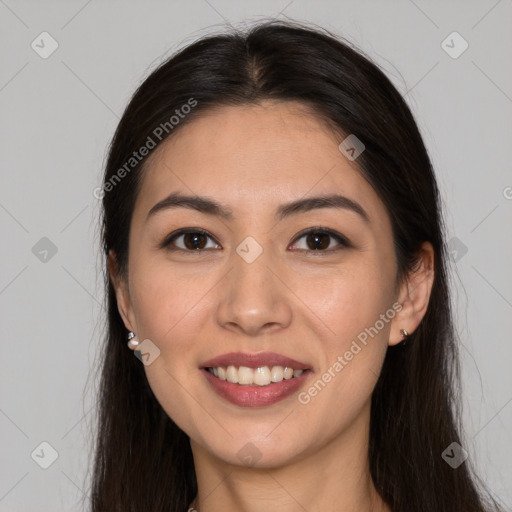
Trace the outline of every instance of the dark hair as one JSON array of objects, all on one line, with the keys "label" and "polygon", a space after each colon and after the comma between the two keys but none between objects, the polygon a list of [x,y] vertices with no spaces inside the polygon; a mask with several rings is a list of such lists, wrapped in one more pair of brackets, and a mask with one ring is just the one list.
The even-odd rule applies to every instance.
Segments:
[{"label": "dark hair", "polygon": [[[258,24],[244,32],[236,30],[200,39],[161,64],[137,89],[125,111],[111,143],[104,176],[102,229],[104,257],[114,250],[121,276],[127,273],[129,231],[134,206],[149,156],[127,164],[135,151],[151,142],[158,146],[181,127],[209,109],[224,105],[246,105],[268,100],[300,102],[344,136],[353,134],[366,145],[356,165],[384,203],[391,219],[400,280],[415,266],[421,242],[430,241],[435,251],[435,275],[428,311],[406,345],[388,348],[382,370],[372,397],[370,427],[369,457],[371,473],[376,489],[394,512],[483,512],[497,506],[472,471],[468,460],[454,470],[440,455],[453,441],[465,445],[460,436],[459,363],[451,313],[444,232],[439,193],[429,157],[409,107],[384,73],[351,44],[321,29],[290,22],[272,21]],[[103,351],[98,412],[98,426],[92,486],[92,512],[142,511],[183,512],[198,492],[188,436],[170,419],[152,393],[141,363],[126,346],[127,331],[118,311],[114,288],[105,266],[107,330]],[[176,124],[171,118],[187,104],[191,106]]]}]

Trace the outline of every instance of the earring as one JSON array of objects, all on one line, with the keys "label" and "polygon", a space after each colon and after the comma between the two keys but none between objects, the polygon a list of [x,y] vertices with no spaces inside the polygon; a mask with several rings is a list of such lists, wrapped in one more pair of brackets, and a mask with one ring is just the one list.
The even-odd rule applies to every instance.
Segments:
[{"label": "earring", "polygon": [[409,335],[408,331],[404,329],[400,329],[400,333],[403,337],[402,341],[400,343],[402,346],[407,344],[407,339]]},{"label": "earring", "polygon": [[136,349],[139,344],[139,341],[135,339],[135,333],[130,331],[128,335],[128,342],[127,344],[130,349]]}]

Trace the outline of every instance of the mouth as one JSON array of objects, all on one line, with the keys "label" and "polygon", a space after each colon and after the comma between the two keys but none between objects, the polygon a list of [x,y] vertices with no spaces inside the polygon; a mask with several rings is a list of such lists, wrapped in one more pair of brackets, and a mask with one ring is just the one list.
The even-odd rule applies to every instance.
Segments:
[{"label": "mouth", "polygon": [[309,365],[275,353],[248,354],[244,353],[230,353],[215,358],[202,364],[200,368],[211,387],[218,395],[236,405],[246,407],[254,407],[271,405],[288,397],[302,387],[312,371]]},{"label": "mouth", "polygon": [[263,387],[271,385],[273,383],[279,383],[284,380],[288,380],[300,377],[304,372],[311,371],[307,369],[294,369],[288,366],[277,365],[272,367],[266,366],[261,366],[256,368],[252,368],[245,366],[238,366],[230,365],[226,367],[221,366],[215,367],[206,367],[205,370],[218,379],[242,386],[248,386],[255,385]]}]

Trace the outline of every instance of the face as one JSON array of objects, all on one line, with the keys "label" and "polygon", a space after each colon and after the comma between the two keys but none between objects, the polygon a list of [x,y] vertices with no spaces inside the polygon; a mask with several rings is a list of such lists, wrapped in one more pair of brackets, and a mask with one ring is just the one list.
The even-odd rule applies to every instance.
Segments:
[{"label": "face", "polygon": [[[150,386],[166,413],[190,436],[193,445],[219,460],[238,465],[248,461],[263,468],[300,460],[334,443],[347,441],[354,429],[368,426],[370,400],[388,345],[400,341],[397,303],[399,291],[395,286],[397,268],[389,216],[381,200],[354,165],[337,149],[343,138],[330,132],[322,122],[295,103],[264,103],[260,105],[218,108],[184,126],[156,152],[146,173],[134,209],[130,233],[127,281],[116,286],[119,308],[127,327],[137,333],[138,340],[149,339],[161,352],[145,369]],[[178,196],[194,196],[208,200],[194,203],[177,201]],[[329,203],[310,199],[340,195]],[[216,376],[204,367],[221,367]],[[299,371],[291,378],[286,366]],[[253,384],[232,383],[237,379]]]}]

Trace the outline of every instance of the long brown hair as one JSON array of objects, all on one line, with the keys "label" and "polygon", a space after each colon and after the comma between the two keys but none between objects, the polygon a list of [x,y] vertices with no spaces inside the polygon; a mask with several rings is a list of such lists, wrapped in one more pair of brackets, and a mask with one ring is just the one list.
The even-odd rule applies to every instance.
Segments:
[{"label": "long brown hair", "polygon": [[[499,509],[494,499],[483,491],[467,460],[454,470],[442,457],[443,452],[453,441],[465,445],[460,435],[459,367],[447,279],[447,255],[439,194],[430,159],[408,105],[382,71],[351,44],[321,29],[290,22],[274,21],[261,23],[245,31],[233,31],[200,39],[161,64],[139,87],[126,108],[110,146],[102,193],[102,236],[106,298],[106,334],[102,350],[97,432],[91,494],[93,512],[184,512],[198,491],[188,436],[168,417],[151,391],[141,363],[126,346],[127,331],[119,314],[113,286],[105,263],[110,250],[115,251],[119,272],[126,276],[130,222],[148,157],[127,164],[134,151],[147,144],[149,136],[157,147],[181,127],[214,106],[254,104],[266,99],[302,102],[342,134],[355,134],[366,146],[357,161],[360,172],[374,188],[387,208],[392,224],[399,280],[414,267],[421,243],[429,240],[435,251],[435,276],[428,311],[406,345],[389,348],[372,398],[369,451],[371,475],[379,493],[395,512],[481,512]],[[169,119],[192,99],[195,103],[174,127]],[[164,125],[168,128],[155,133],[157,127]]]}]

